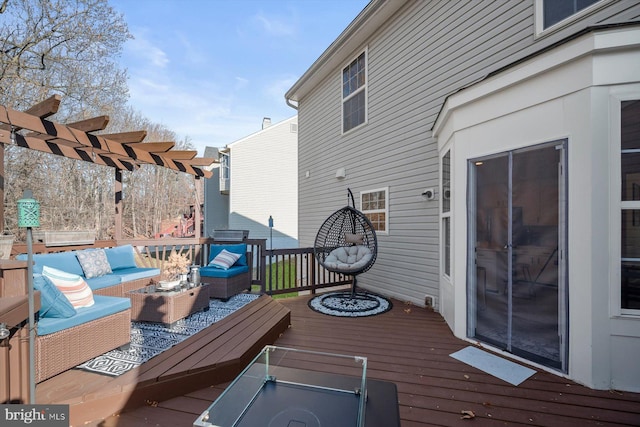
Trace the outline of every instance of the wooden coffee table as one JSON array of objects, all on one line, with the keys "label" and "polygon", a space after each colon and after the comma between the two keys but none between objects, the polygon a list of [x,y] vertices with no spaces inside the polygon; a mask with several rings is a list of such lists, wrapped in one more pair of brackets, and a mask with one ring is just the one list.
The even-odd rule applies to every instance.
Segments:
[{"label": "wooden coffee table", "polygon": [[127,292],[126,296],[130,298],[131,302],[131,319],[137,321],[158,322],[170,325],[198,311],[209,308],[209,291],[207,285],[202,285],[191,288],[174,291],[167,291],[159,290],[154,283],[143,288]]}]

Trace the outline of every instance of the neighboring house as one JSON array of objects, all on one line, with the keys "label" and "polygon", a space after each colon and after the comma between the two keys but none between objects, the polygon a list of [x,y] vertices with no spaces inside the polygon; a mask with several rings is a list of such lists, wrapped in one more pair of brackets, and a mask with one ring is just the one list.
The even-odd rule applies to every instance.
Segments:
[{"label": "neighboring house", "polygon": [[[258,132],[229,144],[222,150],[207,148],[214,157],[219,157],[220,163],[218,169],[213,178],[205,181],[205,234],[210,235],[215,230],[248,230],[250,238],[267,239],[267,248],[287,248],[298,247],[297,184],[298,180],[297,159],[297,116],[272,125],[269,118],[263,119],[263,128]],[[273,230],[269,226],[269,217],[273,218]]]},{"label": "neighboring house", "polygon": [[355,193],[358,205],[378,227],[379,257],[371,270],[358,278],[361,287],[419,305],[433,304],[457,336],[490,347],[594,388],[640,391],[640,160],[640,3],[633,1],[524,1],[465,1],[373,0],[286,94],[287,102],[299,111],[299,245],[310,246],[325,217],[346,204],[347,187]]}]

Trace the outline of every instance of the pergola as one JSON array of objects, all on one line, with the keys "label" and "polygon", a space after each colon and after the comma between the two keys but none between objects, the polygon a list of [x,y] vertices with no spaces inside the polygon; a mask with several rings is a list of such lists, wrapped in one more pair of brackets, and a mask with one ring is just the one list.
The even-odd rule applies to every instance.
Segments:
[{"label": "pergola", "polygon": [[[4,167],[5,143],[39,151],[106,166],[113,167],[115,171],[115,239],[122,239],[122,171],[135,171],[143,164],[150,164],[193,175],[198,186],[201,177],[210,178],[213,172],[204,168],[215,163],[217,159],[196,157],[198,151],[184,150],[173,150],[175,142],[142,142],[147,134],[146,130],[118,133],[97,135],[90,132],[102,131],[108,126],[109,116],[101,116],[63,125],[47,119],[58,111],[61,100],[60,95],[55,95],[25,111],[17,111],[5,106],[0,106],[0,201],[4,199]],[[200,235],[200,210],[195,208],[196,220],[196,236]],[[0,211],[0,224],[4,224],[4,207]]]}]

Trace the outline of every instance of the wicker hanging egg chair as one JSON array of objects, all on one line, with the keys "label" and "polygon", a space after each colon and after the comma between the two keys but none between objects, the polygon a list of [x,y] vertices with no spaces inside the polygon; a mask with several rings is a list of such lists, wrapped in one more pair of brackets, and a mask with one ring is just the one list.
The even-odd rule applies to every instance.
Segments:
[{"label": "wicker hanging egg chair", "polygon": [[317,233],[314,245],[314,254],[319,263],[329,271],[353,276],[351,294],[352,298],[356,296],[357,275],[369,270],[375,262],[377,255],[377,237],[373,226],[369,219],[361,212],[356,209],[352,192],[348,188],[348,194],[351,205],[346,206],[330,215],[324,222]]}]

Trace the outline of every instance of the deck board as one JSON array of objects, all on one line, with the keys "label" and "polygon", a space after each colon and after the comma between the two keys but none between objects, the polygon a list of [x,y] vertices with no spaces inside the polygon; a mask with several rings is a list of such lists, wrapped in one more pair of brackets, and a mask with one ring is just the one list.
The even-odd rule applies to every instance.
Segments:
[{"label": "deck board", "polygon": [[[227,382],[237,375],[250,359],[254,357],[264,345],[271,344],[288,328],[290,321],[289,310],[268,296],[262,296],[142,365],[116,378],[78,370],[70,370],[37,385],[36,390],[37,403],[70,404],[71,425],[89,425],[93,422],[106,426],[118,419],[131,421],[135,425],[146,425],[135,423],[147,418],[146,413],[157,401],[169,401],[173,398],[188,394],[210,385]],[[174,407],[164,408],[160,404],[156,413],[168,411],[162,418],[166,425],[178,425],[186,416]],[[111,417],[125,410],[139,408],[141,413]],[[208,402],[201,399],[196,408],[207,408]],[[190,418],[195,419],[194,413],[187,413]],[[196,405],[198,398],[190,398]],[[103,420],[109,417],[109,423]]]},{"label": "deck board", "polygon": [[[373,317],[350,319],[327,316],[312,311],[307,307],[308,296],[278,300],[276,314],[281,310],[290,310],[291,325],[274,343],[279,346],[325,352],[366,356],[368,360],[368,378],[394,382],[398,387],[399,410],[403,427],[431,426],[467,426],[471,424],[486,426],[640,426],[640,393],[593,390],[554,374],[531,367],[538,372],[518,386],[514,386],[452,358],[450,354],[472,344],[454,337],[439,313],[396,301],[389,312]],[[220,395],[230,380],[221,378],[202,387],[177,396],[125,411],[121,414],[87,425],[105,427],[161,426],[188,427]],[[311,358],[295,360],[296,367],[312,370],[325,369]],[[257,324],[244,334],[245,344],[256,346],[252,341],[262,328]],[[353,368],[346,364],[330,367],[333,372],[353,373]],[[472,410],[476,416],[473,420],[461,420],[461,410]],[[246,327],[239,312],[235,319],[240,327]],[[228,338],[225,343],[237,345],[238,339]],[[188,373],[184,373],[187,380],[197,380]],[[197,357],[199,362],[207,358]]]}]

